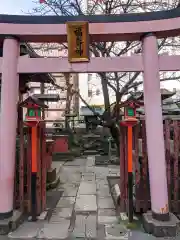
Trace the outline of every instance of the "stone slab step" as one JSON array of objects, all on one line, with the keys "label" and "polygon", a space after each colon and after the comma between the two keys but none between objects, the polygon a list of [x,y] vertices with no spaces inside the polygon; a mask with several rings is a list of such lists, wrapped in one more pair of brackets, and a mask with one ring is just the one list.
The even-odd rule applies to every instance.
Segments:
[{"label": "stone slab step", "polygon": [[56,188],[60,182],[60,178],[59,175],[56,179],[46,184],[46,189],[48,190]]},{"label": "stone slab step", "polygon": [[2,220],[0,220],[0,235],[5,235],[12,231],[16,230],[21,223],[23,222],[24,218],[23,214],[22,212],[18,210],[14,210],[13,212],[13,216],[9,218]]},{"label": "stone slab step", "polygon": [[52,157],[52,161],[73,161],[74,157],[71,153],[53,153]]},{"label": "stone slab step", "polygon": [[87,155],[85,156],[90,155],[94,155],[98,154],[98,151],[94,150],[87,150],[83,152],[83,155]]}]

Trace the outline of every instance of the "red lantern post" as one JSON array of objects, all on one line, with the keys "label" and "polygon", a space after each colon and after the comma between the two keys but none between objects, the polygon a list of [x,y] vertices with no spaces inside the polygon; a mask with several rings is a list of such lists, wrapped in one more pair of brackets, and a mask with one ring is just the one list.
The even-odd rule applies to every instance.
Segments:
[{"label": "red lantern post", "polygon": [[32,97],[28,97],[26,100],[21,103],[20,104],[21,107],[27,108],[27,112],[25,116],[25,119],[24,124],[27,126],[31,127],[31,176],[31,207],[32,217],[32,221],[36,221],[37,210],[36,197],[37,174],[38,168],[38,128],[39,122],[43,120],[41,115],[41,111],[43,108],[47,108],[47,106],[42,102],[37,99]]},{"label": "red lantern post", "polygon": [[123,126],[127,127],[127,150],[128,158],[127,156],[128,162],[128,204],[128,216],[129,222],[132,222],[133,220],[133,157],[132,153],[133,147],[133,126],[135,126],[138,122],[137,118],[136,117],[136,108],[140,106],[140,105],[136,103],[131,101],[128,101],[124,103],[124,119],[119,123]]}]

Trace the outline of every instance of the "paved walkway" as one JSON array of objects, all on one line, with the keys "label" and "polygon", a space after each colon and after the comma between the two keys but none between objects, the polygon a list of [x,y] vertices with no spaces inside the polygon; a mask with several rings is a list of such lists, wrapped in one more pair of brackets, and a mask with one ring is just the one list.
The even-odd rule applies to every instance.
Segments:
[{"label": "paved walkway", "polygon": [[[41,221],[37,223],[27,222],[20,226],[19,229],[14,232],[9,234],[9,237],[14,238],[25,238],[66,239],[69,237],[75,238],[92,239],[103,239],[105,236],[106,225],[112,223],[117,222],[118,220],[115,215],[114,205],[110,194],[107,179],[108,174],[114,176],[119,174],[119,170],[117,166],[107,167],[95,167],[95,159],[92,155],[84,158],[78,158],[71,162],[67,162],[61,167],[60,174],[60,180],[61,182],[57,189],[64,191],[63,195],[57,205],[49,222]],[[55,165],[62,165],[62,162],[58,163],[56,161]]]},{"label": "paved walkway", "polygon": [[110,194],[107,180],[107,176],[115,176],[119,175],[119,166],[99,167],[95,167],[95,159],[92,155],[84,158],[78,158],[71,162],[67,162],[62,165],[62,162],[57,162],[53,164],[57,167],[61,166],[60,172],[61,184],[54,190],[64,190],[63,196],[58,203],[49,222],[45,221],[39,221],[35,223],[31,222],[25,222],[14,232],[9,234],[9,237],[15,239],[33,239],[37,238],[44,239],[95,239],[101,240],[106,239],[108,240],[121,239],[145,240],[146,239],[152,240],[156,238],[143,233],[132,233],[119,224],[119,219],[116,217],[114,205]]}]

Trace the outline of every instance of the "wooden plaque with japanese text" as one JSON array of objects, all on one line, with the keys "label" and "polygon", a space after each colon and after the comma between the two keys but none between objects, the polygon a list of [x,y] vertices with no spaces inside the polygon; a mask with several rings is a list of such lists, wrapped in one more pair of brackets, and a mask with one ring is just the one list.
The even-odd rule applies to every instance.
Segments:
[{"label": "wooden plaque with japanese text", "polygon": [[74,62],[88,62],[89,60],[89,35],[88,22],[69,22],[66,24],[67,28],[67,32],[68,50],[68,56],[69,62],[73,63]]}]

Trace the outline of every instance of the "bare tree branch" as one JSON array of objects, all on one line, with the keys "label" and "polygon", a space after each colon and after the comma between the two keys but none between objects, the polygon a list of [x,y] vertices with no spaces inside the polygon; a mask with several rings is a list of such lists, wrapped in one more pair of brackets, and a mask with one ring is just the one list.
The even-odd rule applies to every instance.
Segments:
[{"label": "bare tree branch", "polygon": [[[46,0],[45,4],[40,5],[37,1],[37,7],[33,9],[33,14],[49,14],[70,16],[75,15],[82,15],[87,13],[92,15],[95,14],[109,15],[114,14],[121,14],[143,12],[155,11],[171,9],[179,6],[179,0],[174,0],[170,1],[166,0],[153,0],[149,1],[135,0],[101,0],[103,1],[95,0],[89,0],[87,10],[83,5],[83,0]],[[122,72],[120,73],[99,73],[97,74],[101,80],[104,96],[104,100],[106,109],[109,109],[110,104],[110,100],[109,96],[108,89],[112,89],[115,94],[117,103],[121,102],[122,97],[131,89],[139,86],[143,84],[141,72],[128,73],[126,72]],[[135,42],[128,41],[124,42],[95,42],[90,45],[90,50],[92,54],[92,57],[110,57],[125,56],[133,54],[140,54],[142,51],[141,43],[137,41]],[[166,51],[170,49],[176,49],[180,46],[179,42],[179,38],[168,38],[158,40],[158,45],[159,53]],[[170,76],[161,78],[161,81],[175,80],[179,80],[180,78],[175,72]],[[67,44],[62,44],[60,48],[67,48]]]}]

